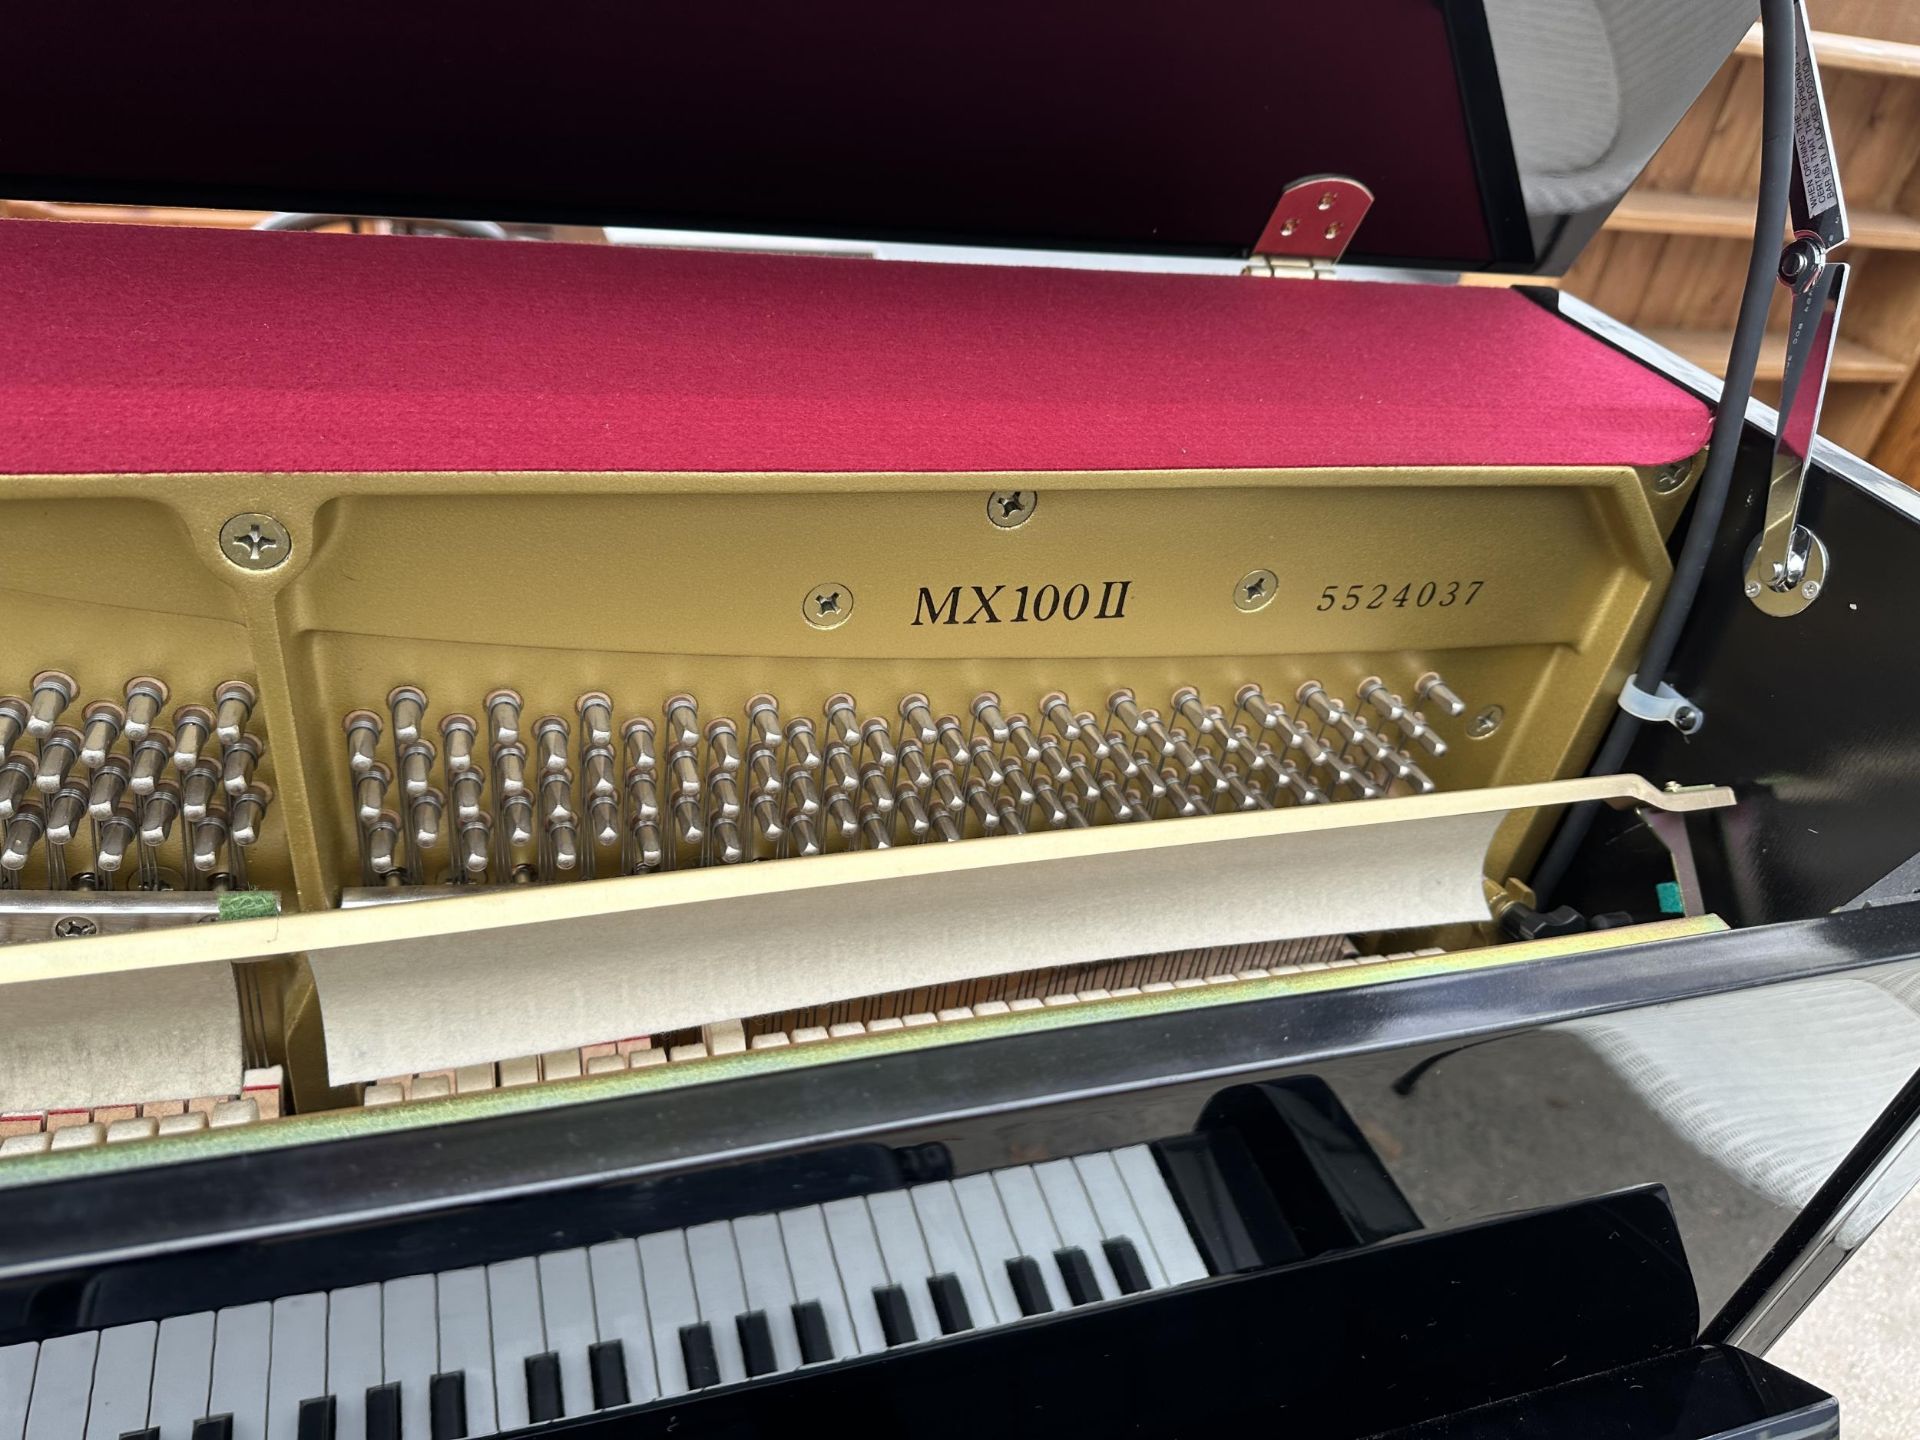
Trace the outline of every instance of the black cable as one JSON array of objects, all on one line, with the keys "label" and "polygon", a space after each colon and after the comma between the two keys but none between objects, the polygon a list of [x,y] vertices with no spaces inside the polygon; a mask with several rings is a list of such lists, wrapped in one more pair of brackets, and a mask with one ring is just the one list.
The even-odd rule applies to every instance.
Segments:
[{"label": "black cable", "polygon": [[[1763,131],[1754,241],[1720,399],[1711,434],[1709,456],[1671,582],[1646,643],[1636,674],[1639,688],[1652,693],[1664,679],[1691,611],[1720,530],[1778,271],[1779,249],[1787,221],[1793,155],[1796,34],[1793,0],[1762,0],[1763,48]],[[1597,805],[1590,803],[1571,808],[1532,875],[1532,887],[1541,905],[1548,906],[1594,822]],[[1588,771],[1593,774],[1613,774],[1621,769],[1643,722],[1622,709],[1616,713]]]}]

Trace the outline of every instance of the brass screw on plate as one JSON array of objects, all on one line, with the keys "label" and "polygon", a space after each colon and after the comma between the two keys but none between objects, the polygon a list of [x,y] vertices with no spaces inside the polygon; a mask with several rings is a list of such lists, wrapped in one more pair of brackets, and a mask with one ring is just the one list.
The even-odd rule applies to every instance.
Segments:
[{"label": "brass screw on plate", "polygon": [[1688,458],[1661,467],[1654,476],[1652,487],[1656,494],[1669,495],[1679,490],[1691,479],[1694,466],[1694,458]]},{"label": "brass screw on plate", "polygon": [[1020,490],[993,491],[987,502],[987,515],[991,523],[999,528],[1008,529],[1018,528],[1031,519],[1037,508],[1038,500],[1037,492]]},{"label": "brass screw on plate", "polygon": [[1469,738],[1478,740],[1487,738],[1498,730],[1504,718],[1504,709],[1498,705],[1489,705],[1477,713],[1467,725],[1467,734]]},{"label": "brass screw on plate", "polygon": [[1236,583],[1233,596],[1236,609],[1249,613],[1258,611],[1270,604],[1277,590],[1277,577],[1272,570],[1261,568],[1249,572]]},{"label": "brass screw on plate", "polygon": [[828,630],[837,628],[850,619],[854,604],[853,592],[844,585],[830,582],[817,585],[808,591],[802,602],[803,617],[809,625],[817,629]]},{"label": "brass screw on plate", "polygon": [[82,938],[99,934],[99,923],[90,917],[69,915],[62,917],[55,921],[51,931],[55,938]]},{"label": "brass screw on plate", "polygon": [[278,567],[290,556],[292,539],[285,526],[272,516],[262,513],[248,512],[231,517],[221,528],[219,539],[222,554],[232,563],[242,569],[262,571]]}]

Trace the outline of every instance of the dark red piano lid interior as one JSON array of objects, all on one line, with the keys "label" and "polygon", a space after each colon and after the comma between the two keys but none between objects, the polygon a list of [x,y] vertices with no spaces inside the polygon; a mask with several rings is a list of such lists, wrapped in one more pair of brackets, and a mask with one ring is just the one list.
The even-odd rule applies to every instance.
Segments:
[{"label": "dark red piano lid interior", "polygon": [[881,0],[812,5],[571,0],[507,4],[419,0],[286,5],[230,0],[171,5],[24,0],[8,10],[9,77],[0,90],[0,193],[19,198],[609,223],[709,230],[1230,255],[1250,250],[1286,184],[1312,174],[1343,173],[1370,185],[1377,200],[1346,258],[1374,263],[1526,268],[1532,260],[1481,0],[1109,0],[1106,4],[987,0],[939,7]]}]

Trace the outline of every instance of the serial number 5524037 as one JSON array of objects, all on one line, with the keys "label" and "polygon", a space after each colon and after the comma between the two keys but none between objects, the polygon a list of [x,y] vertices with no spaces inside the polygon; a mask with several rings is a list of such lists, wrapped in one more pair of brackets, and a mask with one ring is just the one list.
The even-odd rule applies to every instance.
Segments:
[{"label": "serial number 5524037", "polygon": [[1333,611],[1376,610],[1387,608],[1446,608],[1458,605],[1471,605],[1479,596],[1485,583],[1483,579],[1409,581],[1395,585],[1389,582],[1367,582],[1342,585],[1331,584],[1324,587],[1314,609],[1321,612]]}]

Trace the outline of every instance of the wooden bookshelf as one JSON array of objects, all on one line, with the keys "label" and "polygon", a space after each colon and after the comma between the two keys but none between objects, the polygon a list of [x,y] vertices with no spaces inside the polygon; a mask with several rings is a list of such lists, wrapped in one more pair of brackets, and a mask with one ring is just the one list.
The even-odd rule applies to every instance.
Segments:
[{"label": "wooden bookshelf", "polygon": [[[1910,454],[1884,458],[1874,450],[1882,434],[1920,436],[1920,417],[1897,419],[1909,401],[1920,402],[1920,148],[1920,7],[1909,0],[1809,0],[1814,38],[1854,234],[1841,256],[1854,266],[1822,428],[1838,444],[1882,463],[1902,463],[1901,477],[1920,481],[1920,438],[1907,444]],[[1565,287],[1716,374],[1724,367],[1750,246],[1758,179],[1761,91],[1758,30],[1741,43],[1562,282]],[[1759,393],[1774,403],[1783,367],[1787,300],[1784,289],[1775,295],[1770,338],[1759,367]]]}]

